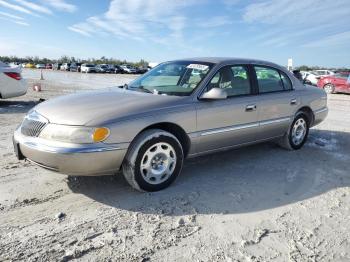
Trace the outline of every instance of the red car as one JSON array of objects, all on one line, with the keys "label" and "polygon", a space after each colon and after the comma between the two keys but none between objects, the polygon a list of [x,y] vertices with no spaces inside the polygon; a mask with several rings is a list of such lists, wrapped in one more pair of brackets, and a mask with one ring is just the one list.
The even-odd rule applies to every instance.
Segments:
[{"label": "red car", "polygon": [[46,64],[45,68],[48,69],[52,69],[52,64]]},{"label": "red car", "polygon": [[350,72],[341,72],[330,76],[323,77],[318,81],[317,86],[324,89],[327,93],[334,93],[338,92],[343,93],[350,93]]}]

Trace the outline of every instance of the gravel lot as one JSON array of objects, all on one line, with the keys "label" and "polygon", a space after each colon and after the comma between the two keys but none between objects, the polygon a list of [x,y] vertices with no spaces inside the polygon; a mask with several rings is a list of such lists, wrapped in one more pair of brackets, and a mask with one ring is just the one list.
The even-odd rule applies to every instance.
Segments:
[{"label": "gravel lot", "polygon": [[44,81],[38,81],[40,74],[38,70],[25,70],[30,88],[36,82],[42,82],[43,92],[29,91],[26,96],[0,101],[0,260],[49,261],[59,260],[66,261],[74,259],[84,261],[350,261],[350,255],[350,109],[350,96],[339,94],[329,96],[329,115],[326,121],[311,130],[308,142],[301,150],[293,152],[286,151],[271,143],[262,144],[186,161],[182,174],[173,186],[159,193],[140,193],[131,189],[121,176],[91,177],[69,177],[45,170],[26,162],[16,160],[12,148],[11,135],[29,109],[38,103],[39,98],[48,99],[55,96],[78,91],[122,84],[131,80],[134,76],[124,75],[92,75],[44,71]]}]

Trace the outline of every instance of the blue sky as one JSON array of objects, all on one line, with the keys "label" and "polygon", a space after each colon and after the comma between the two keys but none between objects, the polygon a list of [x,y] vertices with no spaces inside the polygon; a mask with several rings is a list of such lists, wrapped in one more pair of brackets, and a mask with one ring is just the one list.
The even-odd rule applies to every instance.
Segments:
[{"label": "blue sky", "polygon": [[255,1],[243,0],[69,0],[0,0],[0,55],[15,55],[19,56],[36,55],[42,57],[57,58],[63,55],[73,56],[81,58],[98,57],[104,56],[137,61],[142,58],[156,62],[179,58],[201,56],[229,56],[264,59],[285,65],[288,58],[292,57],[295,65],[350,66],[350,0],[259,0]]}]

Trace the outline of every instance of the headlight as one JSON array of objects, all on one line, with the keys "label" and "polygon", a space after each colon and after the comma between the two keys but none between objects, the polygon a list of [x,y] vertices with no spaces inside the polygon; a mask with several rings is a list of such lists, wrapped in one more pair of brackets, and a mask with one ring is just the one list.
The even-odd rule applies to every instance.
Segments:
[{"label": "headlight", "polygon": [[40,134],[39,137],[44,139],[63,142],[72,143],[84,144],[89,143],[95,143],[104,141],[108,137],[110,132],[108,128],[102,127],[98,127],[96,128],[92,127],[70,126],[61,125],[53,124],[47,124]]}]

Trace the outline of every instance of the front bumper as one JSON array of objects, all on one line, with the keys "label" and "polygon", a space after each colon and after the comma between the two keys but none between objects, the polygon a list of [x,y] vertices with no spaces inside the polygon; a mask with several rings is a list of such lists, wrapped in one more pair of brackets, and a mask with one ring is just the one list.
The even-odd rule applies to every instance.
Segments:
[{"label": "front bumper", "polygon": [[118,144],[104,144],[104,143],[80,145],[54,142],[41,139],[37,137],[28,137],[21,134],[20,129],[15,131],[13,139],[15,148],[17,148],[17,154],[19,158],[22,157],[42,167],[64,174],[78,176],[86,176],[109,175],[118,172],[121,166],[129,144],[128,143]]}]

